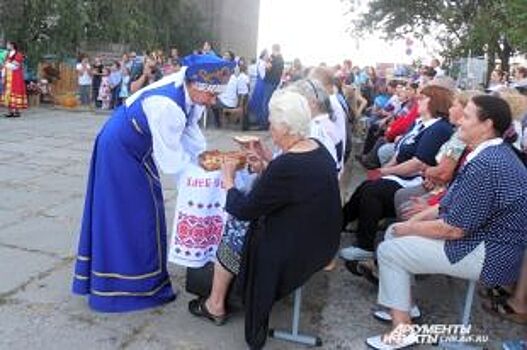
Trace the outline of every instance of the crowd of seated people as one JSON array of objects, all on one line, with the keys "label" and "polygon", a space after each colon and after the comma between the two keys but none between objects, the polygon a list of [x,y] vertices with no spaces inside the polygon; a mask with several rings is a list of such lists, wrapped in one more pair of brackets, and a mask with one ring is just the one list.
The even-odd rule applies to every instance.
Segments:
[{"label": "crowd of seated people", "polygon": [[[342,249],[340,254],[351,272],[379,284],[378,304],[383,307],[374,311],[373,316],[384,321],[392,321],[393,330],[384,335],[368,338],[366,344],[379,349],[397,349],[416,344],[417,338],[408,325],[416,318],[421,316],[421,311],[411,297],[410,287],[414,275],[427,274],[443,274],[481,282],[480,296],[484,298],[483,309],[494,315],[521,324],[527,324],[527,237],[525,200],[526,158],[525,128],[527,116],[527,98],[516,89],[500,86],[487,93],[476,91],[458,91],[454,93],[444,84],[432,80],[416,92],[418,114],[412,126],[390,146],[396,152],[389,164],[383,161],[383,147],[387,145],[385,135],[378,133],[382,146],[377,149],[375,162],[360,160],[369,170],[368,179],[359,186],[345,206],[343,228],[355,220],[356,245]],[[426,133],[426,124],[430,117],[430,105],[437,106],[437,94],[430,94],[431,89],[444,92],[441,117],[453,129],[447,133],[446,128],[429,139],[438,142],[432,147],[421,139],[412,140],[415,161],[402,167],[397,162],[398,157],[405,154],[405,140]],[[380,219],[390,217],[399,222],[388,227],[383,236],[377,237]],[[426,143],[431,152],[430,162],[423,162],[422,148]],[[391,122],[386,130],[407,116]],[[425,124],[425,128],[415,129],[420,122]],[[377,247],[376,237],[383,241]]]},{"label": "crowd of seated people", "polygon": [[[469,149],[454,177],[439,203],[403,222],[394,224],[388,228],[383,241],[376,250],[379,269],[379,286],[378,303],[391,311],[383,318],[392,321],[393,329],[386,334],[369,338],[367,342],[371,347],[379,349],[396,349],[417,343],[417,336],[408,325],[412,324],[412,311],[415,307],[411,295],[411,283],[413,275],[426,274],[443,274],[470,280],[479,280],[486,287],[514,284],[519,278],[527,242],[527,188],[523,185],[527,179],[527,169],[521,157],[503,137],[512,122],[510,107],[504,99],[487,95],[479,95],[471,98],[464,109],[464,114],[459,122],[458,137]],[[525,315],[515,311],[508,301],[495,298],[487,306],[491,312],[500,313],[507,318],[525,322]]]},{"label": "crowd of seated people", "polygon": [[[254,180],[248,188],[235,188],[234,183],[235,164],[226,159],[222,169],[227,196],[225,209],[229,216],[222,241],[218,249],[210,296],[189,301],[190,313],[222,326],[231,314],[225,301],[234,278],[245,305],[245,340],[252,350],[265,346],[270,312],[275,302],[301,286],[318,270],[333,269],[337,253],[352,273],[378,284],[378,304],[382,307],[372,312],[375,318],[393,323],[388,333],[366,339],[367,345],[379,349],[396,349],[415,344],[418,340],[409,325],[422,314],[411,293],[412,277],[423,274],[441,274],[482,282],[483,308],[494,315],[527,325],[527,171],[527,98],[506,84],[503,71],[493,70],[488,92],[453,90],[437,59],[428,67],[422,67],[412,79],[395,78],[387,81],[371,67],[357,68],[348,60],[335,67],[304,67],[298,59],[285,74],[286,85],[279,82],[284,63],[279,50],[273,47],[273,54],[264,51],[250,67],[231,51],[224,51],[223,58],[237,63],[237,68],[212,110],[216,127],[222,127],[222,111],[247,103],[267,130],[267,112],[274,153],[260,141],[243,145]],[[86,57],[78,64],[79,82],[83,79],[83,103],[94,102],[98,107],[113,108],[136,91],[178,70],[180,66],[178,51],[174,49],[167,58],[160,50],[146,54],[141,58],[132,51],[105,68],[99,56],[90,63]],[[369,172],[348,199],[346,192],[350,186],[352,132],[360,119],[366,127],[364,146],[357,159]],[[352,222],[354,226],[354,245],[339,248],[341,235]],[[516,71],[514,88],[526,90],[527,69],[521,67]],[[207,41],[200,54],[217,55]],[[395,221],[383,231],[379,224],[386,219]],[[270,97],[268,105],[259,103]]]},{"label": "crowd of seated people", "polygon": [[457,128],[458,128],[463,117],[464,110],[470,98],[482,93],[476,91],[462,91],[455,95],[453,103],[449,110],[449,121],[453,126],[455,131],[447,142],[443,144],[435,156],[437,164],[436,166],[428,167],[423,173],[423,183],[418,185],[398,190],[395,195],[394,200],[394,206],[397,214],[396,217],[401,220],[406,220],[421,210],[429,206],[437,205],[447,186],[454,176],[455,171],[459,168],[469,150],[464,142],[459,139]]},{"label": "crowd of seated people", "polygon": [[453,128],[448,119],[448,111],[452,104],[452,92],[441,86],[429,85],[422,89],[418,99],[418,105],[420,116],[399,141],[396,147],[395,153],[391,160],[376,173],[376,179],[369,179],[360,184],[344,207],[344,227],[351,221],[358,220],[357,237],[357,245],[348,247],[341,250],[341,256],[347,260],[365,260],[373,257],[375,239],[379,220],[388,217],[393,217],[395,213],[394,196],[399,189],[419,185],[422,181],[421,172],[428,167],[436,165],[436,155],[442,145],[449,139],[453,132]]},{"label": "crowd of seated people", "polygon": [[[377,79],[373,95],[367,99],[351,75],[332,68],[318,67],[302,71],[297,67],[294,80],[274,93],[269,104],[270,135],[276,149],[273,153],[261,142],[253,142],[244,146],[250,168],[256,176],[250,189],[235,188],[233,178],[235,166],[226,161],[222,169],[227,192],[226,210],[229,218],[223,239],[218,250],[210,296],[190,301],[189,312],[219,325],[225,324],[230,311],[226,304],[229,286],[235,277],[245,305],[245,337],[250,348],[259,349],[265,345],[269,317],[273,304],[307,281],[314,273],[331,265],[338,250],[341,233],[353,222],[356,243],[339,251],[349,271],[379,284],[378,307],[373,313],[374,318],[392,322],[393,328],[387,334],[366,339],[371,348],[396,349],[415,344],[418,340],[408,325],[423,313],[412,298],[411,287],[414,275],[442,274],[481,282],[484,309],[497,316],[520,323],[527,323],[527,260],[524,256],[527,243],[527,181],[525,129],[526,97],[513,90],[500,88],[489,94],[477,91],[458,91],[451,88],[446,77],[435,78],[433,69],[423,69],[422,78],[412,82],[394,80],[383,85]],[[342,180],[348,170],[351,127],[364,113],[368,113],[367,149],[360,161],[369,169],[367,177],[347,199]],[[384,219],[396,221],[383,232],[379,224]]]}]

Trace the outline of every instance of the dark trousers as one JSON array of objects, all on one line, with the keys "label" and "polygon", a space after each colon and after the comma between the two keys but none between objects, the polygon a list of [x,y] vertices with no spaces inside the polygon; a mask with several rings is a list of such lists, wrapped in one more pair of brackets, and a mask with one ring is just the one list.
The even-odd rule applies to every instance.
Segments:
[{"label": "dark trousers", "polygon": [[264,82],[264,88],[262,100],[262,113],[261,120],[259,120],[260,126],[264,128],[268,128],[269,106],[269,102],[275,90],[278,86],[278,83],[266,82]]},{"label": "dark trousers", "polygon": [[364,154],[363,155],[363,159],[362,157],[363,162],[362,164],[368,169],[373,169],[381,167],[380,159],[379,159],[378,155],[378,151],[380,147],[384,145],[386,141],[384,137],[378,137],[373,146],[368,153]]},{"label": "dark trousers", "polygon": [[377,121],[372,123],[368,129],[366,137],[364,142],[362,154],[368,154],[373,148],[374,147],[377,140],[380,136],[381,135],[381,131],[378,123]]},{"label": "dark trousers", "polygon": [[221,126],[221,114],[223,109],[228,108],[232,108],[225,105],[218,99],[217,98],[215,105],[214,104],[211,108],[214,116],[214,123],[216,128],[220,128]]},{"label": "dark trousers", "polygon": [[92,91],[92,99],[94,103],[96,108],[100,108],[102,104],[102,101],[98,100],[98,96],[99,92],[100,82],[99,85],[92,85],[93,90]]},{"label": "dark trousers", "polygon": [[403,187],[393,180],[378,179],[373,181],[367,180],[362,183],[355,191],[348,202],[345,205],[343,209],[343,228],[350,222],[358,219],[357,246],[365,250],[374,251],[374,244],[379,220],[388,217],[395,217],[394,197],[396,192]]}]

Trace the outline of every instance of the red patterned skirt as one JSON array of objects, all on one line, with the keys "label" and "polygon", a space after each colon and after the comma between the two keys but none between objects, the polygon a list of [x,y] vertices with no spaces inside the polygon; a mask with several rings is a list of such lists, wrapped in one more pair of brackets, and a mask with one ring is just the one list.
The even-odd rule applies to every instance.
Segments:
[{"label": "red patterned skirt", "polygon": [[28,104],[25,86],[25,83],[23,77],[23,71],[20,69],[15,71],[7,70],[5,78],[5,83],[1,102],[8,108],[13,110],[26,109],[28,108]]}]

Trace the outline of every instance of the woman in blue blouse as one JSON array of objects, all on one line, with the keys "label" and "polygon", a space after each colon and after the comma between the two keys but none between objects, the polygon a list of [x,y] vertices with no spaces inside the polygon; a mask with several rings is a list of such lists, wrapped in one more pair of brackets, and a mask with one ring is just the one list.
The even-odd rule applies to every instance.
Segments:
[{"label": "woman in blue blouse", "polygon": [[473,97],[466,107],[459,129],[459,137],[473,149],[442,200],[438,211],[422,221],[409,221],[395,224],[388,229],[387,236],[377,251],[380,279],[378,303],[391,309],[391,319],[394,329],[386,335],[367,338],[367,344],[377,349],[399,349],[416,343],[417,338],[406,325],[411,323],[409,312],[411,305],[410,280],[414,274],[444,274],[471,280],[479,280],[487,286],[510,284],[518,278],[523,255],[527,242],[527,186],[527,170],[510,146],[504,143],[501,137],[511,123],[511,113],[508,104],[498,97],[484,95]]}]

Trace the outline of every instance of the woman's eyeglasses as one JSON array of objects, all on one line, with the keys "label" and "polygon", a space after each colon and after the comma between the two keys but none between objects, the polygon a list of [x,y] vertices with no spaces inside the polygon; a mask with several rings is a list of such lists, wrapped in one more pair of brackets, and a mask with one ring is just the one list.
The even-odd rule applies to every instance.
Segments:
[{"label": "woman's eyeglasses", "polygon": [[314,83],[309,79],[306,79],[306,80],[312,89],[314,93],[316,100],[320,99],[319,98],[317,90]]}]

